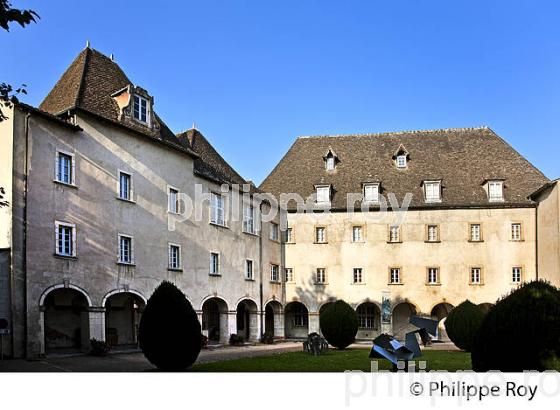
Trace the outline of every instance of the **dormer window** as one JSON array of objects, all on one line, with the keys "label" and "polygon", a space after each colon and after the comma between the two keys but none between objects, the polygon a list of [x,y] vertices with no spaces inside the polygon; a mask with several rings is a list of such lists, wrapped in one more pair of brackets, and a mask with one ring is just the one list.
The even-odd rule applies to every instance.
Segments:
[{"label": "dormer window", "polygon": [[332,156],[328,156],[326,160],[326,170],[329,171],[333,171],[335,168],[335,158]]},{"label": "dormer window", "polygon": [[135,94],[133,100],[133,118],[145,124],[149,124],[149,104],[147,99]]},{"label": "dormer window", "polygon": [[328,185],[324,185],[320,186],[316,186],[316,202],[319,204],[326,204],[330,203],[330,186]]},{"label": "dormer window", "polygon": [[488,181],[488,195],[489,201],[494,202],[499,202],[504,200],[503,193],[503,181]]},{"label": "dormer window", "polygon": [[379,184],[375,183],[367,183],[363,185],[364,202],[379,202]]},{"label": "dormer window", "polygon": [[407,156],[403,154],[399,155],[398,155],[396,159],[396,164],[397,168],[406,168],[407,164]]},{"label": "dormer window", "polygon": [[441,181],[424,181],[423,185],[424,189],[425,201],[428,202],[441,202]]}]

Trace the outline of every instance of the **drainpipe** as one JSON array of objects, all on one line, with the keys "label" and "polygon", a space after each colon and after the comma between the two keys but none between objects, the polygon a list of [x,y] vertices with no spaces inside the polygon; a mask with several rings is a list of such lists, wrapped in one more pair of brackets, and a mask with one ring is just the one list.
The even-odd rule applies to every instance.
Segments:
[{"label": "drainpipe", "polygon": [[259,311],[260,331],[259,340],[262,340],[264,334],[263,305],[264,301],[263,300],[263,255],[262,257],[263,249],[263,241],[262,208],[263,205],[261,200],[261,202],[259,205],[259,209],[260,213],[259,218],[260,227],[259,244],[259,274],[260,278],[259,283]]}]

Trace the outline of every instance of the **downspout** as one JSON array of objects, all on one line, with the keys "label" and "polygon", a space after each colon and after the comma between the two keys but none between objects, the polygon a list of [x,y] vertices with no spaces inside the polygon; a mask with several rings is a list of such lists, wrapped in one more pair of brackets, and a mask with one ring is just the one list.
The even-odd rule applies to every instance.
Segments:
[{"label": "downspout", "polygon": [[262,200],[259,205],[259,209],[260,213],[259,218],[260,229],[259,242],[259,274],[260,278],[259,283],[259,311],[260,331],[259,340],[262,340],[264,335],[263,304],[264,303],[263,298],[263,255],[262,257],[263,249],[263,242],[262,209]]},{"label": "downspout", "polygon": [[23,235],[22,264],[24,300],[24,314],[23,318],[24,328],[24,354],[27,358],[28,350],[28,322],[27,318],[28,312],[27,278],[27,234],[28,212],[28,186],[29,164],[29,122],[31,114],[27,112],[25,119],[25,147],[24,170],[24,190],[23,194],[24,198],[23,205]]}]

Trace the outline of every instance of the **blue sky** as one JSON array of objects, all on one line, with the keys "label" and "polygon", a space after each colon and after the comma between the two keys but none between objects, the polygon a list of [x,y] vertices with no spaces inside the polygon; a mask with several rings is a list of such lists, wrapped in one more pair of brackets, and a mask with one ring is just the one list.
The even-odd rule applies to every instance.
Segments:
[{"label": "blue sky", "polygon": [[193,122],[244,177],[260,183],[299,135],[360,133],[489,125],[550,178],[560,177],[560,161],[554,157],[560,150],[560,3],[556,1],[439,1],[433,0],[339,1],[170,1],[152,2],[128,1],[61,1],[11,0],[14,6],[35,9],[42,17],[38,24],[22,29],[14,26],[9,33],[0,33],[0,46],[3,51],[0,80],[14,84],[27,83],[29,95],[23,100],[36,106],[89,39],[93,47],[108,55],[112,53],[131,80],[155,96],[156,110],[175,132],[189,128]]}]

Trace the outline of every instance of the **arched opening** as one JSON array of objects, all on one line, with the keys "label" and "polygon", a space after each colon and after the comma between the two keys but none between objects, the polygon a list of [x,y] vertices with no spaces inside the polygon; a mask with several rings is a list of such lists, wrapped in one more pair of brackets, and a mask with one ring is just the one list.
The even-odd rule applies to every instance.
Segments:
[{"label": "arched opening", "polygon": [[282,305],[276,301],[270,301],[265,308],[265,333],[272,334],[276,338],[283,337]]},{"label": "arched opening", "polygon": [[494,304],[490,303],[482,303],[477,306],[485,313],[488,313],[494,306]]},{"label": "arched opening", "polygon": [[393,336],[399,340],[404,340],[406,334],[410,329],[410,320],[411,316],[416,315],[416,308],[411,303],[405,302],[401,302],[394,307],[392,314],[392,320]]},{"label": "arched opening", "polygon": [[285,306],[285,332],[286,338],[307,338],[309,329],[309,316],[307,307],[299,302],[291,302]]},{"label": "arched opening", "polygon": [[376,337],[380,333],[381,313],[380,308],[374,303],[370,302],[366,302],[359,305],[356,309],[358,320],[358,332],[356,338],[359,339],[370,339]]},{"label": "arched opening", "polygon": [[45,348],[45,353],[86,350],[89,349],[89,322],[88,301],[84,294],[72,288],[59,288],[51,291],[45,298],[43,303],[44,309],[44,326]]},{"label": "arched opening", "polygon": [[212,298],[204,301],[202,308],[202,331],[208,338],[209,343],[213,344],[220,343],[228,343],[228,308],[226,302],[219,298]]},{"label": "arched opening", "polygon": [[256,304],[252,300],[244,299],[238,303],[236,315],[237,327],[237,334],[243,337],[247,341],[251,340],[253,341],[258,340],[258,309]]},{"label": "arched opening", "polygon": [[438,331],[437,337],[439,341],[448,342],[449,340],[445,328],[445,319],[449,314],[453,310],[454,306],[448,303],[440,303],[433,307],[431,313],[431,317],[439,322],[437,331]]},{"label": "arched opening", "polygon": [[115,293],[107,297],[105,301],[105,326],[106,342],[113,347],[134,347],[138,346],[138,332],[141,315],[145,307],[145,302],[139,295],[129,292]]}]

